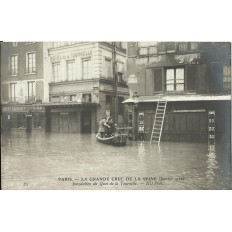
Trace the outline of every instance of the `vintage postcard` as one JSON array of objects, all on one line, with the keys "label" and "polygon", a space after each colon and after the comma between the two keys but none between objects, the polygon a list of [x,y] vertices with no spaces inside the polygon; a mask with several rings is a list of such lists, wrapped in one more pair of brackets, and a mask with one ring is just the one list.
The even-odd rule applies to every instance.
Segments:
[{"label": "vintage postcard", "polygon": [[6,41],[1,44],[1,190],[83,190],[216,190],[231,190],[231,42],[171,41],[90,41],[18,42]]}]

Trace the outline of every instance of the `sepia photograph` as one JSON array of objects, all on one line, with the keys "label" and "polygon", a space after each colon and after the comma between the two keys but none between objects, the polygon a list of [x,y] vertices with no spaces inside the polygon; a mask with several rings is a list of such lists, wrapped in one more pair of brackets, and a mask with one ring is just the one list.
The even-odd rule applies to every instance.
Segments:
[{"label": "sepia photograph", "polygon": [[231,124],[231,32],[231,11],[227,1],[214,2],[202,1],[187,2],[183,0],[165,1],[144,0],[139,2],[97,0],[79,1],[69,0],[61,2],[47,1],[12,0],[1,2],[0,74],[1,82],[1,154],[0,205],[1,231],[8,232],[16,231],[31,232],[51,231],[86,232],[93,231],[110,232],[173,231],[184,232],[207,231],[214,232],[231,230],[230,212],[232,207],[231,194],[232,185]]},{"label": "sepia photograph", "polygon": [[6,190],[158,190],[231,190],[231,42],[171,41],[58,41],[51,42],[29,41],[22,42],[2,41],[1,46],[1,123],[2,127],[1,146],[1,189]]}]

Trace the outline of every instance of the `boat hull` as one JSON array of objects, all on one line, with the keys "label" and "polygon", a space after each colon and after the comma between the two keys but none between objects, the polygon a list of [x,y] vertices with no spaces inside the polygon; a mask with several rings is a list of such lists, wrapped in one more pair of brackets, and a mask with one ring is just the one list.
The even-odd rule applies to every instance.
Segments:
[{"label": "boat hull", "polygon": [[117,134],[113,136],[105,138],[101,138],[99,132],[96,136],[97,140],[102,143],[105,144],[117,146],[125,146],[126,144],[127,138],[127,134]]}]

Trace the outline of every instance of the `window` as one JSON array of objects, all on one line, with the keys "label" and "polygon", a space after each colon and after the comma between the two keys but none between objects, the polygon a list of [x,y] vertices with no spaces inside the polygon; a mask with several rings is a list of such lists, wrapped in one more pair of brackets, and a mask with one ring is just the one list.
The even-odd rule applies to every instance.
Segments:
[{"label": "window", "polygon": [[153,47],[149,47],[149,55],[157,54],[157,46],[151,46]]},{"label": "window", "polygon": [[29,73],[35,73],[36,71],[36,56],[35,52],[30,52],[32,53],[27,53],[26,60],[26,72]]},{"label": "window", "polygon": [[91,94],[83,94],[82,96],[83,102],[87,103],[90,102],[91,102]]},{"label": "window", "polygon": [[161,92],[162,90],[162,69],[155,69],[153,70],[154,74],[154,91],[157,92]]},{"label": "window", "polygon": [[166,48],[167,52],[175,52],[176,48],[176,46],[175,42],[167,42],[166,44]]},{"label": "window", "polygon": [[138,42],[138,47],[148,47],[150,43],[151,42],[144,41],[142,42]]},{"label": "window", "polygon": [[164,53],[168,52],[166,53],[171,53],[175,52],[176,48],[176,43],[174,42],[159,42],[158,45],[158,52],[160,53]]},{"label": "window", "polygon": [[210,64],[210,75],[211,87],[211,91],[221,91],[223,88],[223,67],[221,63],[219,62],[214,62]]},{"label": "window", "polygon": [[198,50],[199,46],[200,45],[196,42],[191,42],[190,45],[190,50]]},{"label": "window", "polygon": [[105,61],[105,77],[107,78],[111,78],[112,76],[112,64],[111,60],[106,58]]},{"label": "window", "polygon": [[167,69],[166,72],[166,91],[183,91],[184,89],[184,68],[177,68],[175,69]]},{"label": "window", "polygon": [[231,66],[227,65],[224,65],[223,68],[223,88],[226,90],[230,90],[231,88]]},{"label": "window", "polygon": [[139,50],[139,55],[147,55],[148,53],[148,48],[146,47],[141,47]]},{"label": "window", "polygon": [[179,43],[179,51],[181,52],[189,50],[188,49],[188,43],[186,42],[183,42]]},{"label": "window", "polygon": [[197,71],[196,66],[192,65],[193,66],[187,66],[187,90],[192,91],[196,90],[196,85]]},{"label": "window", "polygon": [[75,68],[75,64],[74,60],[72,61],[67,61],[67,73],[68,81],[72,81],[75,80],[76,76]]},{"label": "window", "polygon": [[123,77],[122,79],[123,73],[119,72],[118,71],[118,76],[117,74],[118,80],[117,81],[121,83],[123,82]]},{"label": "window", "polygon": [[35,82],[28,82],[28,102],[35,101]]},{"label": "window", "polygon": [[16,100],[16,83],[10,83],[10,100],[11,102],[15,102]]},{"label": "window", "polygon": [[12,55],[10,58],[10,75],[18,75],[18,55]]},{"label": "window", "polygon": [[59,82],[60,80],[60,63],[54,63],[53,66],[53,78],[54,82]]},{"label": "window", "polygon": [[90,58],[88,59],[83,59],[83,79],[91,79],[92,77],[92,69],[91,60]]}]

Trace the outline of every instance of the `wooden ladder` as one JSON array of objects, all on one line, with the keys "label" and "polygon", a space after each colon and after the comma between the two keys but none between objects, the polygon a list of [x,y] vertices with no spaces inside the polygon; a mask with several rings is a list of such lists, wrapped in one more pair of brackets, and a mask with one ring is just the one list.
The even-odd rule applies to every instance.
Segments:
[{"label": "wooden ladder", "polygon": [[152,130],[150,141],[150,144],[153,141],[157,142],[159,146],[162,130],[165,114],[167,102],[166,100],[161,100],[159,101],[158,101],[156,109],[155,117]]}]

